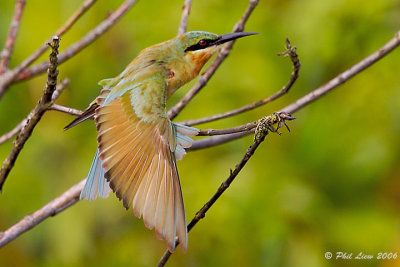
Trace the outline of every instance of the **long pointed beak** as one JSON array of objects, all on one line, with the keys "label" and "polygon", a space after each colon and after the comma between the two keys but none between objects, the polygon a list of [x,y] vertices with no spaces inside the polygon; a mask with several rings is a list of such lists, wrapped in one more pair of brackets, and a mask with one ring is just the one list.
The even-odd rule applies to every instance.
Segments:
[{"label": "long pointed beak", "polygon": [[233,32],[235,33],[224,34],[219,36],[219,38],[212,44],[215,45],[220,45],[229,41],[230,41],[243,37],[257,34],[259,33],[253,32]]}]

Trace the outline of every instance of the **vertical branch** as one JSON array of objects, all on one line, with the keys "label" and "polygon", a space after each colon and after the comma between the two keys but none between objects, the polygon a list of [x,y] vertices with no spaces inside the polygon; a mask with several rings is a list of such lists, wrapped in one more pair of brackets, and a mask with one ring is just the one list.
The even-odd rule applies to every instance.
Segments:
[{"label": "vertical branch", "polygon": [[185,33],[187,29],[188,19],[190,13],[192,2],[192,0],[185,0],[183,8],[183,10],[179,27],[178,32],[178,34],[183,34]]},{"label": "vertical branch", "polygon": [[16,160],[24,145],[31,135],[35,127],[41,118],[48,108],[52,103],[52,95],[56,88],[58,72],[57,66],[58,64],[58,49],[60,40],[58,36],[53,36],[53,42],[49,45],[52,50],[49,59],[50,62],[48,70],[47,82],[41,99],[36,106],[32,115],[13,143],[13,147],[10,154],[3,163],[3,165],[0,171],[0,189],[1,191],[7,177],[14,165]]},{"label": "vertical branch", "polygon": [[1,58],[0,63],[0,74],[4,73],[8,68],[15,42],[18,32],[23,12],[26,2],[26,0],[17,0],[15,4],[14,15],[11,22],[8,35],[5,42],[3,49],[1,52],[0,57]]}]

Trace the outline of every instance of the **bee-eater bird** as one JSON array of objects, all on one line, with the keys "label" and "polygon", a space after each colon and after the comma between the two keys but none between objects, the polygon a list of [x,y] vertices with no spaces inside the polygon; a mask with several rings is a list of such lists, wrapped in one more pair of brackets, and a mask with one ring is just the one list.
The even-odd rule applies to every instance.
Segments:
[{"label": "bee-eater bird", "polygon": [[98,134],[98,147],[85,184],[80,196],[81,199],[93,200],[98,196],[104,198],[108,196],[111,188],[127,210],[132,206],[134,214],[138,217],[143,217],[144,223],[149,229],[155,228],[158,238],[165,239],[169,250],[174,252],[176,235],[184,251],[187,251],[187,228],[183,200],[176,163],[185,155],[185,148],[191,147],[192,141],[191,136],[197,135],[198,129],[171,122],[167,115],[166,101],[177,89],[197,76],[204,65],[217,50],[220,45],[232,40],[256,33],[238,32],[222,35],[199,31],[193,31],[180,35],[173,39],[144,49],[116,78],[101,80],[98,84],[103,87],[100,94],[84,113],[64,128],[70,128],[87,119],[94,118]]}]

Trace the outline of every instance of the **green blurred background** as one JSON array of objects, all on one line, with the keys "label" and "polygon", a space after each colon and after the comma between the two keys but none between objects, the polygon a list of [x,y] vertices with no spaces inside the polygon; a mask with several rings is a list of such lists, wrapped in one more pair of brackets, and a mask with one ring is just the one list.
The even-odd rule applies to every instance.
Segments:
[{"label": "green blurred background", "polygon": [[[326,251],[373,254],[381,252],[398,252],[400,257],[400,74],[400,53],[398,49],[333,92],[296,113],[297,120],[290,122],[292,132],[268,137],[228,190],[189,235],[189,251],[184,255],[179,248],[169,261],[170,266],[400,266],[400,260],[325,260],[324,255]],[[287,36],[297,48],[302,65],[300,77],[289,94],[269,105],[236,117],[200,126],[203,128],[224,128],[252,121],[280,109],[324,83],[379,48],[400,29],[400,2],[396,0],[295,0],[289,1],[272,0],[260,2],[246,26],[246,31],[259,31],[260,35],[239,40],[228,58],[205,88],[176,120],[196,118],[226,111],[263,98],[279,90],[287,81],[292,70],[290,60],[275,55],[282,51]],[[80,202],[53,218],[47,220],[0,250],[0,266],[155,266],[165,249],[165,245],[130,212],[126,212],[119,201],[112,195],[107,199]],[[0,232],[57,196],[86,176],[96,148],[96,134],[93,122],[88,122],[64,133],[63,128],[73,117],[53,111],[46,114],[23,149],[0,197]],[[139,2],[107,33],[84,51],[60,66],[59,78],[71,78],[70,87],[62,93],[57,103],[82,109],[99,93],[98,81],[119,74],[141,49],[176,36],[183,0],[154,0]],[[221,146],[190,153],[178,164],[188,220],[210,197],[239,161],[252,141],[250,136]],[[15,66],[48,38],[84,2],[67,0],[54,1],[36,0],[27,3],[11,64]],[[203,30],[219,33],[229,33],[249,2],[245,0],[194,0],[187,30]],[[42,75],[31,80],[13,85],[0,102],[0,134],[7,132],[26,116],[40,98],[46,77]],[[123,1],[100,1],[62,38],[61,51],[80,38]],[[4,43],[13,11],[14,1],[2,0],[0,4],[0,46]],[[0,146],[1,162],[8,154],[12,145],[8,142]],[[183,96],[193,82],[176,93],[171,103]]]}]

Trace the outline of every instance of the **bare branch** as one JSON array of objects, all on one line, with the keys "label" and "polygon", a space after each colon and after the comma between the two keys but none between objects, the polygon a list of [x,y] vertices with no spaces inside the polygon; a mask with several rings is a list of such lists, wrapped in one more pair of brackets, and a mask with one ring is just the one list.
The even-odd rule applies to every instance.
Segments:
[{"label": "bare branch", "polygon": [[15,42],[18,32],[23,12],[26,2],[26,0],[17,0],[15,4],[14,15],[11,22],[8,35],[5,42],[3,49],[1,52],[0,57],[0,75],[5,72],[8,68]]},{"label": "bare branch", "polygon": [[0,247],[4,246],[25,232],[31,229],[43,221],[51,216],[54,216],[66,209],[74,204],[79,201],[79,195],[84,185],[85,180],[83,180],[77,184],[73,186],[58,197],[53,200],[38,210],[32,213],[9,228],[5,231],[0,233]]},{"label": "bare branch", "polygon": [[[31,118],[34,112],[34,108],[25,119],[23,119],[17,126],[7,133],[3,134],[0,138],[0,144],[2,144],[10,140],[11,139],[21,131],[24,126]],[[68,86],[69,82],[69,79],[65,79],[60,82],[60,83],[53,94],[52,98],[52,102],[54,102],[58,97],[62,91],[64,89]]]},{"label": "bare branch", "polygon": [[288,38],[286,40],[286,51],[277,54],[279,55],[284,55],[290,57],[293,65],[293,71],[289,80],[286,85],[281,88],[281,90],[270,96],[266,98],[259,101],[248,104],[244,106],[224,113],[218,114],[203,118],[194,120],[190,120],[179,123],[186,125],[191,126],[213,121],[233,116],[256,108],[266,104],[275,100],[288,92],[295,82],[299,76],[299,73],[301,65],[296,52],[296,47],[292,46]]},{"label": "bare branch", "polygon": [[205,138],[197,140],[194,141],[191,147],[187,148],[186,151],[189,151],[202,149],[219,145],[230,141],[235,140],[253,133],[255,131],[253,130],[249,130],[247,131],[230,134],[215,136],[209,138]]},{"label": "bare branch", "polygon": [[[2,77],[2,82],[0,82],[0,99],[5,92],[7,87],[14,81],[18,74],[24,70],[37,59],[46,51],[48,47],[47,43],[52,42],[52,36],[48,41],[44,43],[40,47],[21,63],[16,67],[12,70],[7,71]],[[69,30],[78,20],[97,0],[86,0],[82,5],[56,32],[53,36],[61,36]],[[1,75],[1,70],[0,73]]]},{"label": "bare branch", "polygon": [[7,159],[3,163],[3,165],[0,171],[0,190],[1,190],[7,177],[9,173],[13,167],[16,160],[26,141],[28,140],[32,133],[34,128],[48,108],[52,103],[52,95],[56,88],[58,72],[57,65],[58,65],[57,58],[60,38],[54,35],[52,44],[50,44],[52,51],[49,58],[50,64],[48,70],[48,74],[46,86],[41,99],[36,106],[32,115],[27,122],[24,127],[20,132],[16,139],[13,143],[13,147],[10,154]]},{"label": "bare branch", "polygon": [[30,118],[32,111],[31,112],[26,118],[25,118],[17,125],[10,131],[4,134],[0,137],[0,144],[2,144],[10,140],[16,135],[18,134],[29,119]]},{"label": "bare branch", "polygon": [[[220,65],[225,59],[229,54],[232,48],[235,41],[231,41],[220,50],[217,57],[207,69],[199,78],[198,81],[190,90],[179,102],[169,109],[168,115],[171,120],[177,116],[182,110],[190,101],[207,83],[216,71]],[[244,26],[252,12],[257,5],[259,1],[257,0],[251,0],[244,14],[239,21],[234,27],[234,32],[240,32],[244,30]]]},{"label": "bare branch", "polygon": [[179,27],[178,32],[178,34],[183,34],[186,32],[187,28],[188,21],[188,17],[190,13],[192,2],[192,0],[185,0],[183,8],[183,10]]},{"label": "bare branch", "polygon": [[76,109],[56,104],[54,104],[48,108],[51,110],[53,110],[61,112],[72,115],[77,116],[81,115],[83,112],[83,111]]},{"label": "bare branch", "polygon": [[[70,29],[78,20],[97,0],[86,0],[82,5],[62,26],[58,29],[54,35],[58,36],[60,37]],[[17,74],[24,70],[43,54],[48,48],[47,43],[51,42],[52,36],[49,40],[42,45],[33,53],[27,58],[18,66],[12,71],[16,73]]]},{"label": "bare branch", "polygon": [[62,80],[61,81],[57,87],[56,88],[52,96],[52,98],[51,102],[54,103],[58,98],[64,89],[68,87],[70,80],[67,78],[66,78]]},{"label": "bare branch", "polygon": [[198,136],[206,136],[223,135],[235,133],[244,132],[253,129],[257,126],[257,121],[252,122],[248,123],[236,127],[224,129],[208,129],[200,130]]},{"label": "bare branch", "polygon": [[[72,45],[67,49],[59,55],[59,62],[60,64],[64,62],[74,56],[101,36],[115,24],[138,0],[126,0],[117,10],[112,13],[103,21],[96,27],[88,33],[80,40]],[[48,61],[36,65],[19,74],[15,81],[26,80],[44,72],[48,66]]]},{"label": "bare branch", "polygon": [[97,0],[86,0],[82,5],[60,28],[56,31],[55,35],[60,36],[61,36],[71,28],[86,11],[95,4]]}]

